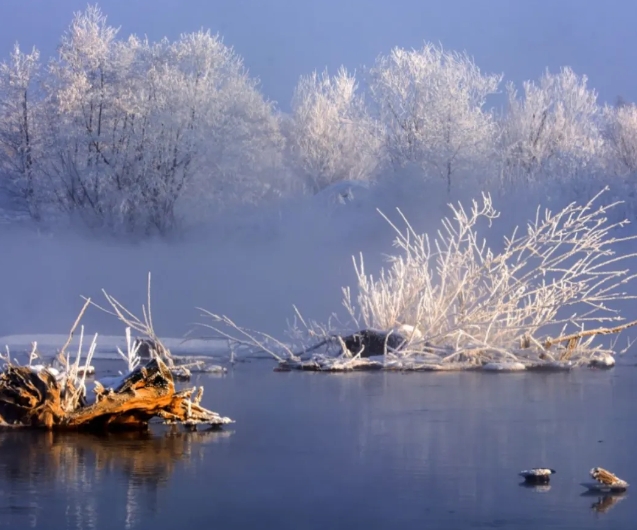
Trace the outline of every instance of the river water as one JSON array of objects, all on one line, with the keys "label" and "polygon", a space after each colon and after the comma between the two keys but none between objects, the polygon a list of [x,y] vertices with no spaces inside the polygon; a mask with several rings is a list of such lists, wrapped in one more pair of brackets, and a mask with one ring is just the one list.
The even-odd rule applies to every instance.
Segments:
[{"label": "river water", "polygon": [[[206,385],[203,405],[237,420],[223,432],[176,433],[162,427],[152,428],[150,435],[95,436],[24,432],[0,432],[0,528],[87,529],[322,529],[453,529],[457,528],[632,529],[637,519],[637,499],[631,490],[619,497],[588,496],[579,482],[588,481],[589,468],[600,465],[637,486],[637,366],[628,362],[609,371],[581,369],[570,373],[530,374],[453,373],[437,374],[358,373],[352,374],[274,373],[268,360],[236,365],[225,377],[201,375],[192,383]],[[519,469],[545,465],[557,469],[549,488],[530,488],[520,485]]]}]

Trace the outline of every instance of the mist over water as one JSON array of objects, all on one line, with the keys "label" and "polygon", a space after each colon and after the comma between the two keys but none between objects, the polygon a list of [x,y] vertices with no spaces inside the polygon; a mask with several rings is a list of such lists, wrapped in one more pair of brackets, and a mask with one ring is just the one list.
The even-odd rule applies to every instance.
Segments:
[{"label": "mist over water", "polygon": [[[200,322],[198,307],[231,317],[236,323],[281,337],[294,315],[293,305],[297,306],[305,318],[325,322],[333,312],[344,318],[341,287],[350,286],[356,293],[356,279],[352,259],[363,254],[366,271],[376,275],[395,251],[392,245],[395,232],[379,211],[400,229],[405,227],[398,208],[418,233],[425,232],[434,238],[444,216],[452,215],[449,203],[469,207],[472,199],[480,198],[480,192],[469,184],[447,196],[443,182],[425,182],[406,172],[399,181],[384,181],[375,186],[354,188],[345,204],[339,202],[339,190],[312,197],[301,197],[269,206],[230,211],[175,238],[135,241],[103,235],[82,233],[74,229],[56,229],[39,233],[31,227],[1,226],[0,241],[6,257],[0,265],[3,282],[0,304],[0,335],[39,333],[67,333],[83,304],[82,296],[89,296],[97,303],[103,303],[102,288],[138,315],[146,299],[147,274],[151,271],[153,320],[160,336],[182,337],[195,322]],[[502,195],[496,191],[492,195],[494,206],[502,213],[490,228],[485,222],[478,226],[479,233],[496,252],[517,225],[523,229],[539,207],[556,209],[565,203],[559,193],[551,197],[542,189],[532,192],[525,188]],[[123,335],[123,324],[93,308],[88,311],[83,321],[88,333]],[[635,231],[631,225],[615,235],[627,235]],[[623,305],[629,320],[634,314],[629,304]],[[619,251],[630,251],[630,243]]]},{"label": "mist over water", "polygon": [[[293,316],[292,304],[296,304],[307,317],[326,319],[332,312],[341,310],[341,287],[352,284],[355,278],[351,257],[364,251],[367,265],[372,270],[383,262],[382,252],[391,252],[392,228],[374,209],[379,206],[394,219],[396,206],[410,207],[400,189],[389,196],[383,188],[374,192],[354,191],[353,202],[346,204],[334,204],[331,197],[302,198],[276,207],[237,211],[173,240],[157,240],[137,242],[87,235],[70,230],[39,234],[28,228],[3,227],[0,236],[3,248],[12,259],[4,260],[0,268],[4,283],[0,306],[0,334],[35,333],[62,333],[69,328],[82,305],[81,295],[91,297],[99,304],[102,287],[136,312],[146,300],[147,272],[152,272],[152,304],[156,330],[164,336],[182,336],[198,315],[196,306],[225,314],[247,326],[278,334],[286,327],[286,318]],[[412,205],[418,223],[427,217],[438,218],[444,203],[417,189],[411,189]],[[92,309],[87,315],[85,324],[98,326],[101,333],[121,333],[123,327],[112,318]]]}]

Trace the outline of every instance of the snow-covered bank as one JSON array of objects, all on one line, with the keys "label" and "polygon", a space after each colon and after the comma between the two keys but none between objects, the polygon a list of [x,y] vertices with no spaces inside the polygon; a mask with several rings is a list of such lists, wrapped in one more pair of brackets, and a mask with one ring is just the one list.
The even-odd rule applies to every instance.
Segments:
[{"label": "snow-covered bank", "polygon": [[[35,334],[25,335],[10,335],[0,336],[0,344],[2,348],[8,347],[13,355],[28,355],[32,348],[32,343],[35,341],[39,350],[48,357],[53,357],[66,341],[68,336],[61,334]],[[196,339],[190,340],[178,338],[162,337],[161,341],[175,356],[192,357],[201,356],[205,358],[221,357],[228,358],[229,352],[226,340],[217,341]],[[100,335],[93,359],[119,359],[118,349],[126,350],[126,338],[120,335]],[[68,345],[71,350],[77,349],[79,342],[79,337],[75,336]]]}]

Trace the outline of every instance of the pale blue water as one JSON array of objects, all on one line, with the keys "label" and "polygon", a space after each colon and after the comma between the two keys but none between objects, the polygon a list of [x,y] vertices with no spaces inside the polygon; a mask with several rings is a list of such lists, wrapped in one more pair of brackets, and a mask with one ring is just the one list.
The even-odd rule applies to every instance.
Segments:
[{"label": "pale blue water", "polygon": [[[172,435],[161,429],[147,438],[117,436],[108,438],[21,432],[0,433],[0,528],[86,529],[247,529],[433,529],[438,528],[633,529],[637,518],[637,498],[632,491],[614,500],[584,495],[580,482],[588,480],[588,470],[595,465],[607,468],[637,487],[637,367],[628,365],[604,372],[583,369],[567,374],[392,374],[374,373],[339,375],[273,372],[269,361],[238,365],[225,377],[200,376],[194,383],[205,385],[204,405],[238,421],[224,432]],[[542,492],[520,486],[519,470],[539,465],[556,468],[549,491]]]}]

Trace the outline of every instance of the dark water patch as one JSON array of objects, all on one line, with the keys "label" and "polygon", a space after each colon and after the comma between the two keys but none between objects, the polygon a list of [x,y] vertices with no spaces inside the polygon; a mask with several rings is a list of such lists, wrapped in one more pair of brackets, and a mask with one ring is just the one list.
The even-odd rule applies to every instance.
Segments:
[{"label": "dark water patch", "polygon": [[[360,528],[552,528],[556,529],[633,528],[637,512],[630,490],[621,499],[584,495],[580,482],[587,481],[589,468],[602,465],[634,485],[637,481],[635,402],[637,372],[620,368],[608,372],[580,370],[569,373],[499,375],[475,373],[416,374],[372,373],[347,374],[273,373],[269,363],[238,364],[226,377],[196,376],[190,384],[205,384],[203,405],[237,420],[230,433],[171,434],[167,429],[154,429],[150,435],[97,437],[20,432],[0,433],[0,527],[61,529],[78,528],[132,528],[136,529],[209,528],[341,529]],[[547,489],[519,487],[518,470],[545,465],[557,469]]]}]

